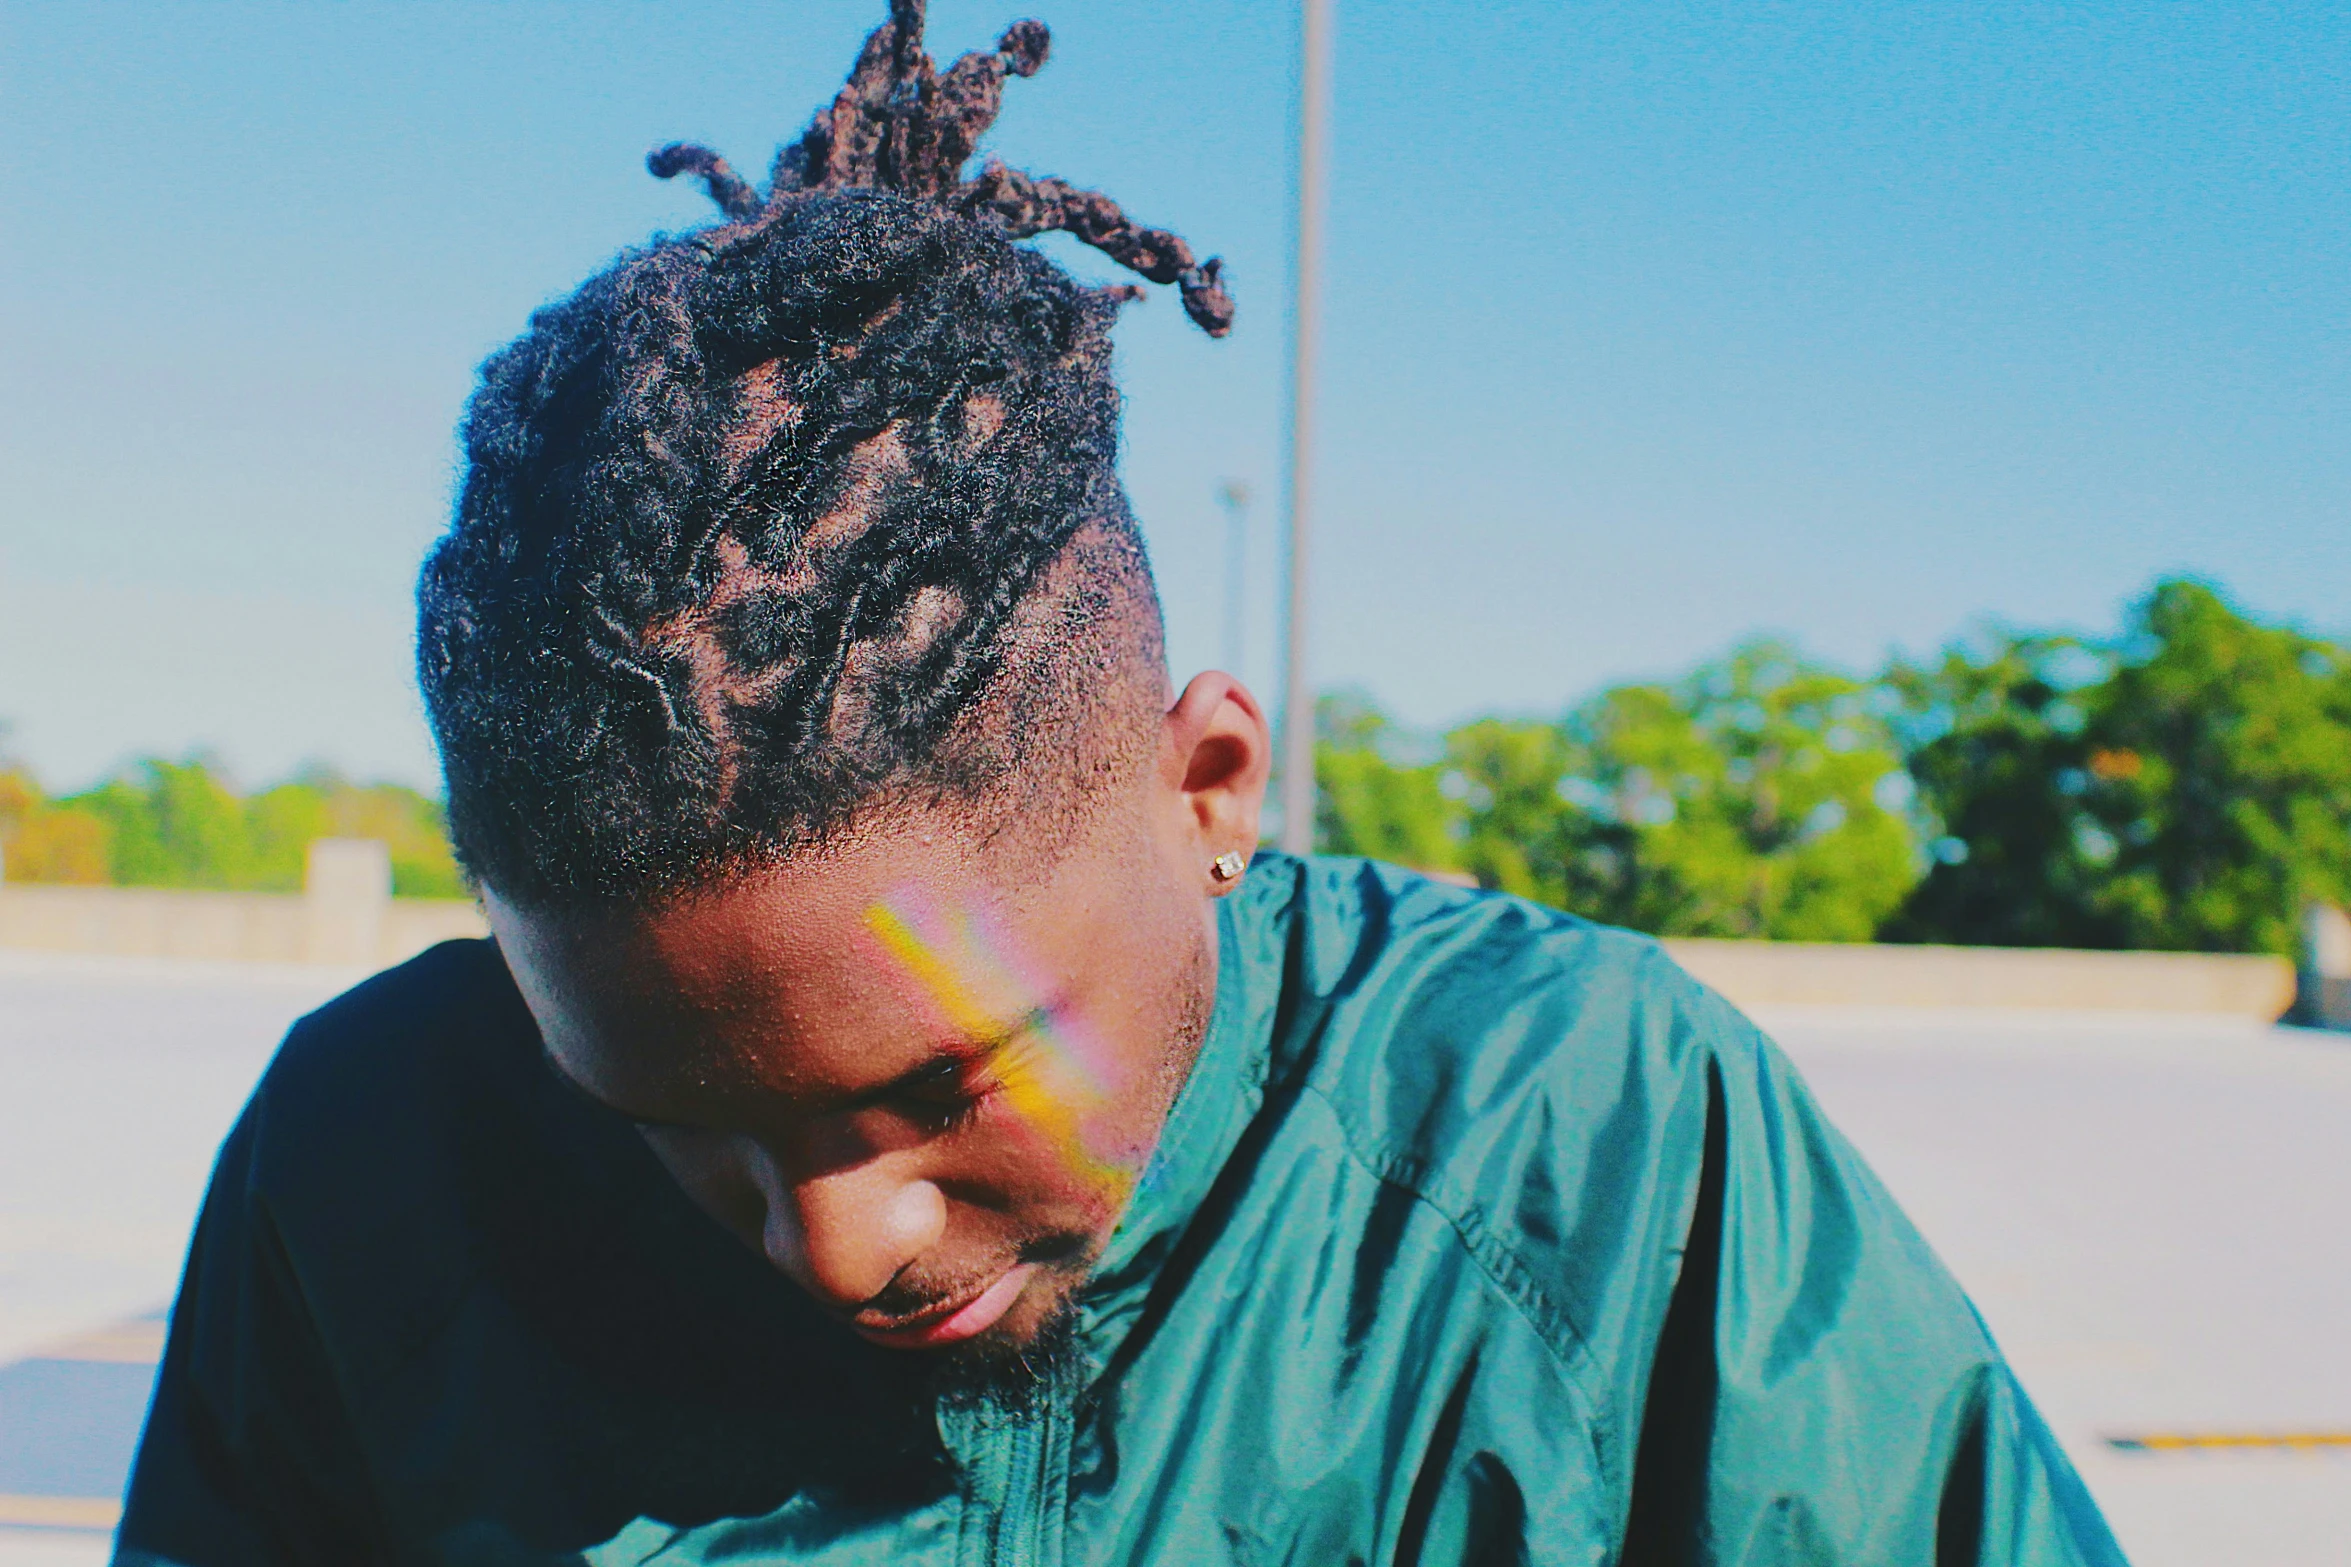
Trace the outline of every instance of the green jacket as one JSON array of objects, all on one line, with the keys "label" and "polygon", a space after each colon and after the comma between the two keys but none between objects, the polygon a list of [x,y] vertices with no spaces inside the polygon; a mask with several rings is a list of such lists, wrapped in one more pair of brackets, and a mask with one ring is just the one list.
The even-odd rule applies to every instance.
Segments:
[{"label": "green jacket", "polygon": [[1023,1407],[930,1403],[899,1356],[848,1336],[677,1192],[624,1121],[556,1083],[494,947],[452,943],[365,984],[296,1027],[224,1150],[192,1252],[120,1539],[125,1563],[1005,1563],[1032,1564],[1663,1563],[2120,1563],[2104,1525],[1958,1288],[1765,1038],[1642,938],[1362,862],[1264,856],[1224,905],[1216,1014],[1139,1194],[1081,1302],[1082,1375]]}]

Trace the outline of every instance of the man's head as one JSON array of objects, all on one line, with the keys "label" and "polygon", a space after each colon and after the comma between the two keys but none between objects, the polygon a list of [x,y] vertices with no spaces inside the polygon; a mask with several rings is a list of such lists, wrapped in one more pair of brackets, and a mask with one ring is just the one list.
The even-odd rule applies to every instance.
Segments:
[{"label": "man's head", "polygon": [[1269,745],[1255,701],[1223,675],[1170,693],[1149,566],[1115,471],[1117,405],[1106,330],[1126,290],[1087,290],[1015,239],[1059,227],[1183,294],[1192,317],[1218,336],[1231,320],[1216,268],[1094,194],[1000,168],[960,173],[1008,75],[1034,72],[1047,46],[1036,22],[938,74],[920,48],[920,0],[896,0],[836,103],[779,157],[765,198],[702,148],[661,149],[654,172],[700,174],[729,221],[625,255],[488,363],[465,425],[467,472],[455,521],[420,584],[420,675],[444,760],[453,835],[560,1072],[645,1127],[648,1143],[693,1197],[853,1326],[889,1345],[1018,1348],[1040,1332],[1115,1222],[1197,1043],[1214,985],[1211,861],[1254,846]]}]

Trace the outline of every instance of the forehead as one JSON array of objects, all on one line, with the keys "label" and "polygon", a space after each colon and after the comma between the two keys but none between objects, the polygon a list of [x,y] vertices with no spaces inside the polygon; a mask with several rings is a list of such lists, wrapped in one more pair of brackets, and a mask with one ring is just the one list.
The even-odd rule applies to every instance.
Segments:
[{"label": "forehead", "polygon": [[968,837],[911,831],[880,836],[650,908],[584,916],[522,911],[489,899],[494,929],[558,1065],[600,1097],[639,1110],[687,1094],[831,1095],[880,1083],[933,1055],[968,1052],[1014,1031],[1033,1013],[1103,987],[1103,948],[1088,933],[1121,916],[1123,879],[1070,854],[1039,880],[1012,874]]}]

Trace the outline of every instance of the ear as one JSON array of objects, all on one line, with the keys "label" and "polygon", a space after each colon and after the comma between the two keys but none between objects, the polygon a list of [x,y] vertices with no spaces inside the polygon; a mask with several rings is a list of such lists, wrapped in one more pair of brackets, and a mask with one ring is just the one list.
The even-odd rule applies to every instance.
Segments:
[{"label": "ear", "polygon": [[1164,819],[1173,850],[1185,857],[1211,891],[1225,891],[1233,882],[1216,878],[1209,868],[1221,855],[1237,852],[1245,861],[1258,848],[1260,815],[1271,766],[1272,740],[1268,723],[1255,697],[1234,676],[1212,671],[1195,676],[1164,716],[1160,774],[1161,795],[1169,808]]}]

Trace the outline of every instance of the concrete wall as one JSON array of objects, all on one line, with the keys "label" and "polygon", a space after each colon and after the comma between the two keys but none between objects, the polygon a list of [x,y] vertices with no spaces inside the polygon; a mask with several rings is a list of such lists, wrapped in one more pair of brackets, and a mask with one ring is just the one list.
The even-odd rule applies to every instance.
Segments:
[{"label": "concrete wall", "polygon": [[468,901],[388,899],[373,918],[316,906],[300,895],[200,892],[156,889],[0,884],[0,947],[139,957],[220,961],[389,966],[443,940],[484,935],[487,929],[478,908]]},{"label": "concrete wall", "polygon": [[311,844],[303,894],[275,894],[32,884],[0,884],[0,947],[148,958],[380,967],[396,963],[442,940],[483,935],[487,927],[472,901],[391,898],[388,855],[374,840],[330,839]]},{"label": "concrete wall", "polygon": [[2098,1009],[2218,1014],[2274,1021],[2288,1010],[2296,996],[2296,967],[2285,959],[2263,956],[1897,945],[1860,945],[1673,939],[1663,944],[1684,968],[1742,1006],[1832,1004],[1949,1008]]}]

